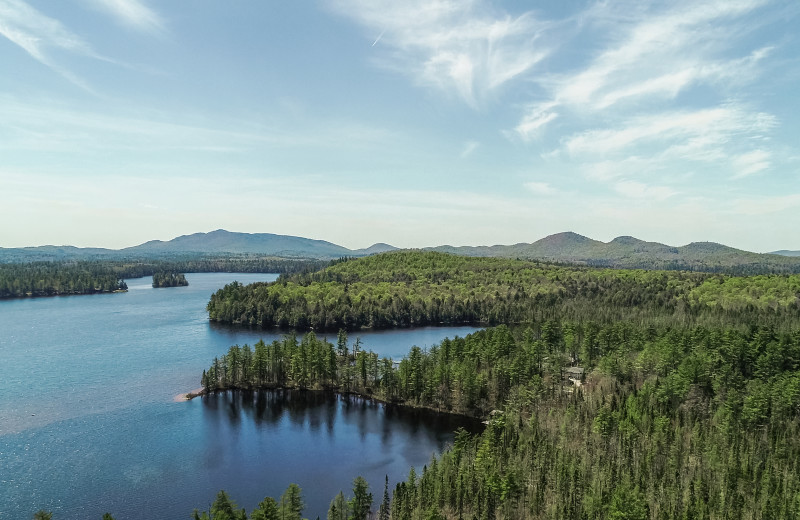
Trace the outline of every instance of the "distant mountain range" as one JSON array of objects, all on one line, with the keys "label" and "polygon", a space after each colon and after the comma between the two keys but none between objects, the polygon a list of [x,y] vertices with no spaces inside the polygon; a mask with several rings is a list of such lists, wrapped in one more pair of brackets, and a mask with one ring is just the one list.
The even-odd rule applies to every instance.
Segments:
[{"label": "distant mountain range", "polygon": [[238,255],[253,255],[290,258],[334,259],[346,256],[363,256],[397,249],[390,245],[379,243],[364,249],[353,250],[325,241],[292,236],[266,233],[245,233],[231,232],[221,229],[212,232],[184,235],[168,241],[154,240],[135,246],[117,250],[100,248],[79,248],[71,246],[43,246],[19,248],[0,248],[0,262],[27,261],[42,261],[72,259],[160,258],[162,257],[233,254]]},{"label": "distant mountain range", "polygon": [[147,242],[140,245],[120,250],[120,251],[138,254],[147,253],[163,254],[176,253],[193,253],[216,254],[226,253],[243,254],[253,254],[284,257],[318,258],[322,259],[349,256],[362,256],[397,249],[386,244],[374,244],[368,248],[353,250],[322,240],[317,240],[299,237],[266,233],[239,233],[226,231],[221,229],[208,233],[199,233],[181,236],[166,242],[157,240]]},{"label": "distant mountain range", "polygon": [[[471,256],[512,257],[573,264],[622,268],[673,269],[739,273],[800,272],[800,251],[778,251],[766,254],[753,253],[710,242],[698,242],[679,247],[644,241],[628,236],[618,237],[607,243],[570,232],[551,235],[532,243],[486,246],[439,246],[424,249]],[[78,259],[163,258],[165,257],[232,254],[300,258],[333,259],[347,256],[356,257],[396,250],[393,246],[383,243],[374,244],[368,248],[352,250],[327,241],[265,233],[240,233],[218,230],[211,232],[186,235],[167,241],[156,240],[124,249],[80,248],[69,246],[46,246],[19,248],[0,248],[0,262]]]},{"label": "distant mountain range", "polygon": [[440,246],[428,249],[470,256],[485,256],[535,259],[544,261],[595,266],[625,268],[695,270],[700,271],[751,273],[780,272],[800,272],[800,257],[795,257],[790,251],[762,254],[745,251],[712,242],[696,242],[679,247],[644,241],[628,236],[618,237],[607,243],[599,241],[571,232],[566,232],[548,236],[533,243],[471,247]]}]

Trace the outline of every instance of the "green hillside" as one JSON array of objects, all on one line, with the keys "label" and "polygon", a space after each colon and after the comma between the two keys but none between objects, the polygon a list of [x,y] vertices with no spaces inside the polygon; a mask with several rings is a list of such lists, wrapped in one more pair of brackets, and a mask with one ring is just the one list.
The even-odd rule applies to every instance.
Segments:
[{"label": "green hillside", "polygon": [[775,275],[755,277],[742,277],[675,271],[626,270],[557,266],[522,260],[468,257],[435,252],[401,251],[337,263],[321,271],[283,277],[273,284],[229,285],[212,295],[207,308],[210,320],[265,328],[280,327],[334,331],[341,329],[380,328],[470,323],[491,325],[522,323],[556,314],[566,318],[581,317],[602,321],[619,320],[655,320],[673,324],[701,323],[734,325],[758,312],[764,322],[782,326],[797,320],[799,275]]}]

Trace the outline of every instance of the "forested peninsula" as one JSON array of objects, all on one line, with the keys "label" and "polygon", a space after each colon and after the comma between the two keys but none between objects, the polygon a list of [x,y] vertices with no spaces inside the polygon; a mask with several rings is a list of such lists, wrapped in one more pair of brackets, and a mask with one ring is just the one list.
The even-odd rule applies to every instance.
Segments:
[{"label": "forested peninsula", "polygon": [[310,326],[408,326],[426,323],[421,317],[434,315],[443,323],[484,321],[501,325],[460,338],[449,339],[426,351],[414,347],[399,364],[360,349],[341,333],[335,346],[311,334],[253,346],[234,346],[204,373],[202,380],[208,390],[284,387],[328,388],[485,418],[488,426],[479,436],[458,432],[453,446],[395,487],[386,518],[409,520],[418,518],[551,519],[796,518],[800,513],[800,292],[797,276],[728,277],[719,275],[568,268],[505,260],[458,258],[438,254],[402,252],[343,262],[314,274],[283,277],[278,283],[228,286],[213,297],[208,312],[225,308],[243,324],[269,313],[291,317],[304,308],[319,317]]},{"label": "forested peninsula", "polygon": [[317,270],[327,265],[327,261],[308,259],[263,258],[243,255],[205,257],[206,256],[176,256],[170,260],[158,259],[55,261],[12,263],[0,263],[0,299],[11,298],[90,294],[126,290],[125,279],[151,276],[159,272],[231,272],[264,273],[294,273]]},{"label": "forested peninsula", "polygon": [[7,298],[33,297],[90,294],[120,291],[127,290],[127,285],[119,275],[107,266],[90,263],[72,263],[66,264],[47,262],[37,262],[24,264],[0,264],[0,299]]},{"label": "forested peninsula", "polygon": [[464,257],[434,252],[400,251],[354,260],[343,260],[317,272],[281,276],[275,283],[230,284],[213,294],[207,307],[211,321],[270,328],[274,327],[336,332],[340,329],[382,328],[464,324],[518,324],[550,318],[630,321],[744,327],[753,320],[779,327],[798,323],[800,304],[800,275],[765,275],[745,277],[695,272],[628,270],[562,266],[522,260]]}]

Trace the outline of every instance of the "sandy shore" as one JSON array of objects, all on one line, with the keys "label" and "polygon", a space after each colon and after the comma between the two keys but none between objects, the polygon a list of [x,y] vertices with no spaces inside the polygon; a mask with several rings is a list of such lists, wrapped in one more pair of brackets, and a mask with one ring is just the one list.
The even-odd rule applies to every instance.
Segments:
[{"label": "sandy shore", "polygon": [[201,387],[186,393],[179,394],[173,398],[173,402],[180,402],[190,400],[204,393],[204,389]]}]

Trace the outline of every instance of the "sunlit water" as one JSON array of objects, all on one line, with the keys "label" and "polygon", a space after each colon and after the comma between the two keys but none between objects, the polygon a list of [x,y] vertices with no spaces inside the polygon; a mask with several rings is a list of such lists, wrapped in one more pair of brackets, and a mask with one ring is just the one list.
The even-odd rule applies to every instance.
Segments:
[{"label": "sunlit water", "polygon": [[[241,506],[250,510],[266,495],[278,497],[292,481],[304,489],[307,518],[324,517],[329,502],[341,488],[347,492],[354,477],[361,475],[369,480],[377,501],[381,497],[384,474],[393,482],[402,479],[412,465],[420,467],[449,441],[456,426],[472,426],[455,419],[379,405],[368,401],[307,392],[229,393],[186,402],[173,402],[174,395],[199,387],[200,372],[231,345],[276,340],[279,334],[209,324],[205,307],[211,293],[234,279],[245,283],[276,278],[273,274],[188,274],[189,287],[152,289],[149,278],[128,280],[128,293],[0,301],[0,520],[27,520],[40,508],[54,511],[54,520],[86,520],[111,512],[116,519],[188,519],[193,508],[207,509],[218,489],[226,489]],[[359,333],[363,346],[385,356],[402,357],[412,345],[429,347],[447,336],[464,336],[476,328],[458,327]]]}]

